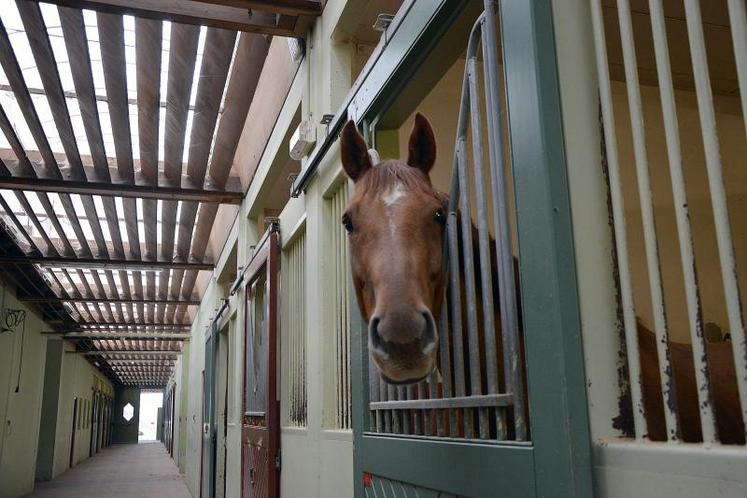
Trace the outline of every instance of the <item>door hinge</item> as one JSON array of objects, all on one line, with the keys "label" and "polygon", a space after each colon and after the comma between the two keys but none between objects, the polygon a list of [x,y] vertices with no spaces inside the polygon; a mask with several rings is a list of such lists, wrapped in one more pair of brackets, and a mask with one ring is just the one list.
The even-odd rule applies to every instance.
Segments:
[{"label": "door hinge", "polygon": [[280,470],[281,466],[281,457],[279,452],[275,457],[275,468],[278,470]]}]

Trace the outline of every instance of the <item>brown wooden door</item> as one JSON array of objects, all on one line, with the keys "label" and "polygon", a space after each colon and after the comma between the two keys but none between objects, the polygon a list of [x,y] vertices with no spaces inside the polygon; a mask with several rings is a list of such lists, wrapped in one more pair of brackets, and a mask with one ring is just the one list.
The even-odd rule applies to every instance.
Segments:
[{"label": "brown wooden door", "polygon": [[274,224],[262,239],[247,269],[246,278],[244,389],[243,398],[244,411],[242,423],[242,497],[247,498],[275,498],[279,496],[280,456],[278,383],[277,372],[277,353],[279,345],[277,337],[278,283],[278,264],[279,248],[277,228]]}]

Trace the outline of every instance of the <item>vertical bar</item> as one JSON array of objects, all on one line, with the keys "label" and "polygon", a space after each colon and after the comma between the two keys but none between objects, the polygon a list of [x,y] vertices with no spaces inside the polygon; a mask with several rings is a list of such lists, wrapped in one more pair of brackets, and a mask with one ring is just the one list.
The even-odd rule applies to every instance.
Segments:
[{"label": "vertical bar", "polygon": [[643,229],[646,259],[651,297],[662,393],[663,407],[668,440],[679,440],[680,431],[677,413],[677,402],[674,373],[671,364],[665,305],[663,295],[652,195],[649,176],[644,124],[632,25],[628,0],[618,0],[617,4],[622,45],[626,83],[630,113],[634,154]]},{"label": "vertical bar", "polygon": [[591,0],[591,7],[600,95],[608,168],[615,240],[623,317],[633,415],[636,439],[641,439],[648,433],[642,394],[642,374],[640,364],[639,348],[630,274],[630,269],[625,228],[625,217],[619,170],[614,114],[612,103],[606,44],[601,6],[601,0]]},{"label": "vertical bar", "polygon": [[[440,342],[440,355],[442,383],[441,398],[448,398],[453,396],[451,381],[451,362],[452,360],[450,350],[450,332],[448,328],[449,319],[448,318],[448,310],[446,305],[444,305],[440,314],[439,320]],[[455,425],[454,410],[450,409],[444,409],[439,420],[440,425],[439,430],[439,436],[445,436],[445,431],[443,426],[447,423],[448,416],[448,425],[450,432]],[[444,296],[444,303],[448,302],[446,296]],[[448,434],[453,436],[453,432]]]},{"label": "vertical bar", "polygon": [[728,8],[732,35],[734,47],[734,52],[736,64],[739,89],[742,107],[742,115],[745,122],[745,130],[747,133],[747,8],[743,0],[728,0]]},{"label": "vertical bar", "polygon": [[[369,361],[368,370],[369,368],[369,397],[371,402],[375,402],[380,401],[379,390],[380,379],[373,361]],[[381,432],[382,423],[381,412],[379,409],[372,412],[369,410],[371,417],[371,427],[377,432]]]},{"label": "vertical bar", "polygon": [[[699,3],[692,0],[685,0],[685,9],[688,34],[705,155],[716,233],[729,325],[732,338],[733,354],[743,421],[747,421],[747,340],[744,327],[737,277],[736,266],[723,178],[712,93],[709,76]],[[743,93],[740,98],[746,99]]]},{"label": "vertical bar", "polygon": [[[478,85],[477,56],[472,56],[467,61],[467,67],[471,124],[471,139],[473,151],[473,167],[477,217],[479,261],[484,334],[486,382],[489,394],[498,393],[496,334],[494,319],[492,269],[488,226],[488,215],[484,189],[482,137],[480,107],[480,95]],[[480,423],[480,437],[489,437],[489,423]],[[489,418],[489,408],[479,408],[480,418],[486,422]]]},{"label": "vertical bar", "polygon": [[[520,340],[518,326],[516,289],[509,219],[507,204],[508,195],[506,185],[502,128],[498,75],[497,38],[497,3],[493,0],[485,0],[485,11],[483,23],[483,39],[482,44],[485,76],[487,109],[488,143],[490,156],[492,201],[494,217],[499,284],[499,298],[504,361],[505,390],[514,396],[513,404],[515,433],[516,440],[526,440],[526,415],[524,411],[524,394],[521,359],[517,346]],[[505,419],[507,410],[498,408],[498,434],[506,433]]]},{"label": "vertical bar", "polygon": [[[465,292],[467,313],[469,352],[470,382],[470,395],[481,395],[480,360],[480,348],[478,335],[477,312],[477,301],[475,283],[472,236],[472,225],[470,215],[470,209],[468,183],[466,171],[466,155],[464,139],[460,139],[457,144],[455,152],[457,156],[458,166],[460,196],[459,201],[460,205],[462,245],[462,253],[464,264]],[[487,419],[480,410],[479,427],[487,424]]]}]

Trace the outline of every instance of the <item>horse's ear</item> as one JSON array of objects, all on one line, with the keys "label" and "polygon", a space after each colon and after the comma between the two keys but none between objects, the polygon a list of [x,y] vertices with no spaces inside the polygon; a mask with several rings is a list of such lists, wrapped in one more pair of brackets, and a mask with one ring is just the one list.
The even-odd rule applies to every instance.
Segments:
[{"label": "horse's ear", "polygon": [[341,147],[341,157],[343,168],[347,175],[355,182],[372,166],[371,160],[368,153],[368,148],[364,139],[358,132],[353,119],[346,123],[340,135]]},{"label": "horse's ear", "polygon": [[417,112],[409,141],[409,150],[407,164],[411,166],[419,169],[427,175],[435,163],[436,155],[436,143],[433,130],[427,118],[421,114]]}]

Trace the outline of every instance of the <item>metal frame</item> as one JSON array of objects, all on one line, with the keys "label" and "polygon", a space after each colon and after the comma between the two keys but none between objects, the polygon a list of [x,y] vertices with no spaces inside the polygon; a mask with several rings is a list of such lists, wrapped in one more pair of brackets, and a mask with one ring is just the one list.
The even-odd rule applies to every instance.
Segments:
[{"label": "metal frame", "polygon": [[[475,444],[469,441],[439,441],[428,438],[400,437],[368,434],[368,358],[363,324],[358,313],[354,313],[353,353],[355,462],[356,496],[363,496],[364,471],[433,489],[474,496],[493,496],[497,488],[507,496],[592,496],[589,432],[569,203],[552,18],[551,2],[547,0],[503,0],[501,4],[503,55],[510,127],[509,132],[514,170],[514,189],[517,206],[522,304],[528,375],[528,390],[532,416],[532,443]],[[388,78],[392,69],[382,69],[379,86],[361,97],[354,109],[348,107],[347,111],[358,123],[374,121],[386,101],[396,95],[404,82]],[[435,44],[433,37],[418,46],[416,33],[412,35],[410,57],[424,58]],[[392,455],[406,455],[416,466],[403,465],[403,461]],[[465,475],[491,477],[460,482]],[[496,9],[496,2],[486,2],[490,9]]]}]

